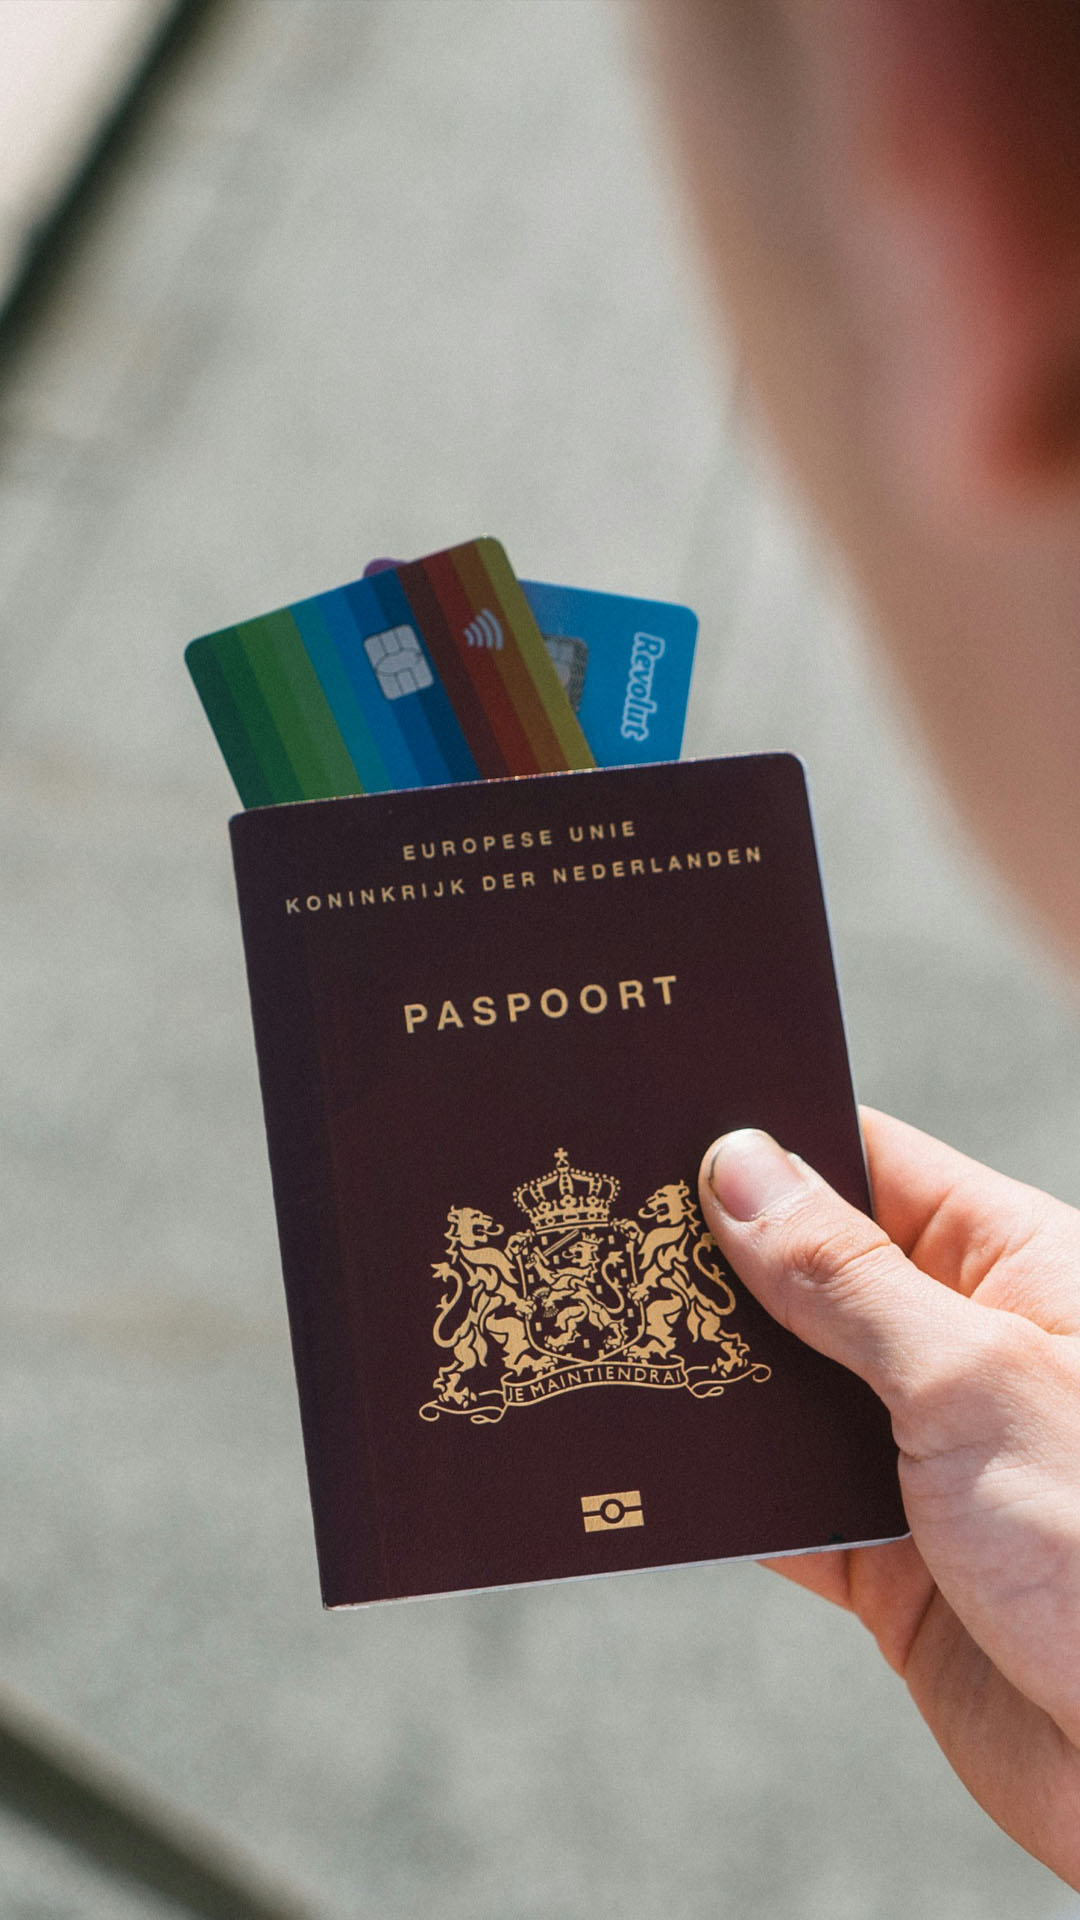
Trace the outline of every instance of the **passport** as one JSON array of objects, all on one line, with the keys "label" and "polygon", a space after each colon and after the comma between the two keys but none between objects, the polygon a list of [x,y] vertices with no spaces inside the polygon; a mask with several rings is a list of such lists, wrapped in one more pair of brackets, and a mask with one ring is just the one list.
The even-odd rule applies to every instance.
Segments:
[{"label": "passport", "polygon": [[323,1599],[328,1607],[625,1570],[867,1543],[906,1532],[887,1413],[861,1380],[798,1342],[757,1306],[706,1232],[695,1191],[699,1157],[716,1133],[747,1124],[766,1128],[863,1210],[869,1197],[803,769],[792,755],[770,755],[558,773],[251,809],[231,822],[232,840]]}]

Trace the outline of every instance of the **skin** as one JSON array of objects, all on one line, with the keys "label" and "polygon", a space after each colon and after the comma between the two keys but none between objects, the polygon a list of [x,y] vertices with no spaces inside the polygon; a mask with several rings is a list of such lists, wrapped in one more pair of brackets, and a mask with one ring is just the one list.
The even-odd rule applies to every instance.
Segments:
[{"label": "skin", "polygon": [[838,549],[961,817],[1067,957],[1080,960],[1080,783],[1074,777],[1080,725],[1080,100],[1080,9],[1070,0],[657,0],[637,14],[653,26],[646,57],[672,108],[670,118],[706,259],[722,301],[726,331],[789,473]]},{"label": "skin", "polygon": [[1080,1891],[1080,1284],[1080,1213],[983,1167],[896,1119],[863,1110],[877,1222],[865,1218],[763,1134],[730,1134],[705,1159],[700,1192],[709,1227],[747,1286],[785,1327],[866,1378],[890,1409],[911,1539],[893,1544],[782,1560],[776,1570],[857,1615],[901,1677],[953,1767],[981,1805],[1020,1843]]},{"label": "skin", "polygon": [[[1063,956],[1080,965],[1080,57],[1080,9],[1074,0],[652,0],[638,8],[732,344],[783,461],[846,567],[960,816]],[[714,1236],[743,1280],[781,1322],[867,1379],[892,1412],[911,1541],[782,1563],[777,1570],[859,1615],[906,1684],[947,1756],[979,1802],[1022,1845],[1080,1891],[1080,1213],[993,1173],[895,1120],[864,1114],[877,1222],[862,1217],[764,1135],[732,1134],[706,1154],[701,1201]]]}]

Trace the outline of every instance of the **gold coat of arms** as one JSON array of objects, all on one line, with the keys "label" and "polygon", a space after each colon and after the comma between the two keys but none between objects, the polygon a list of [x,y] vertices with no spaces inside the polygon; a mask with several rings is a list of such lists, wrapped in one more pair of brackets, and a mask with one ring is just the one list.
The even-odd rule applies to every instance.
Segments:
[{"label": "gold coat of arms", "polygon": [[467,1416],[474,1424],[494,1424],[507,1410],[598,1384],[687,1390],[697,1398],[717,1396],[738,1380],[768,1380],[770,1367],[753,1361],[746,1343],[730,1323],[737,1301],[716,1246],[684,1181],[661,1186],[646,1199],[635,1218],[611,1218],[621,1184],[612,1176],[570,1167],[567,1151],[559,1148],[551,1171],[516,1189],[513,1200],[530,1225],[513,1233],[474,1207],[449,1208],[444,1258],[432,1270],[443,1286],[433,1330],[436,1346],[448,1356],[435,1375],[431,1398],[419,1408],[429,1422],[444,1414]]}]

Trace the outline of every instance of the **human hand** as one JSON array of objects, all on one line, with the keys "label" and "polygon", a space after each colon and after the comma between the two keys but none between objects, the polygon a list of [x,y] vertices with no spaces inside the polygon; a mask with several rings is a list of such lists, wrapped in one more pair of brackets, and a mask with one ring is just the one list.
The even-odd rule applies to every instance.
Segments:
[{"label": "human hand", "polygon": [[866,1379],[891,1412],[910,1538],[893,1544],[788,1558],[766,1564],[858,1615],[907,1687],[952,1766],[980,1804],[1021,1845],[1080,1891],[1080,1212],[984,1167],[897,1120],[862,1109],[877,1225],[841,1199],[816,1174],[765,1135],[746,1131],[727,1135],[705,1156],[700,1181],[703,1210],[713,1235],[746,1286],[785,1327]]}]

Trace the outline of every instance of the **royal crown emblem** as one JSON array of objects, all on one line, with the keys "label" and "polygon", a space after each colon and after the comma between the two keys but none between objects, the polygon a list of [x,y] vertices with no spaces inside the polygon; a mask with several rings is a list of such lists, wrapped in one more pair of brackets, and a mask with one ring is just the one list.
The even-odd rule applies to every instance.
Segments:
[{"label": "royal crown emblem", "polygon": [[619,1191],[619,1183],[613,1176],[599,1175],[570,1167],[567,1151],[560,1147],[555,1154],[555,1167],[550,1173],[518,1188],[514,1194],[514,1202],[528,1218],[534,1231],[541,1232],[553,1228],[570,1228],[605,1224],[609,1221],[611,1208]]},{"label": "royal crown emblem", "polygon": [[516,1188],[513,1199],[529,1226],[512,1232],[475,1207],[449,1208],[444,1259],[433,1265],[434,1277],[444,1284],[433,1331],[436,1346],[449,1357],[434,1376],[432,1396],[419,1410],[429,1422],[444,1414],[463,1415],[475,1424],[493,1424],[511,1410],[586,1387],[617,1386],[688,1390],[695,1398],[717,1397],[736,1381],[769,1379],[770,1368],[755,1361],[731,1322],[736,1309],[735,1289],[684,1180],[661,1185],[644,1202],[635,1218],[611,1218],[621,1185],[616,1177],[571,1166],[567,1150],[558,1148],[551,1170]]}]

